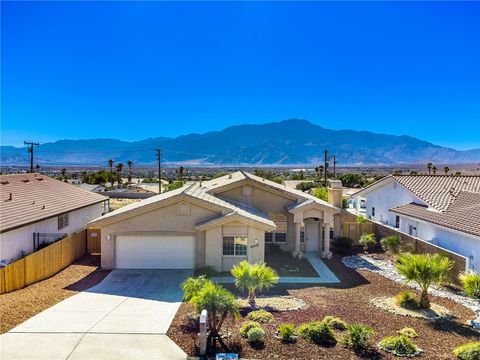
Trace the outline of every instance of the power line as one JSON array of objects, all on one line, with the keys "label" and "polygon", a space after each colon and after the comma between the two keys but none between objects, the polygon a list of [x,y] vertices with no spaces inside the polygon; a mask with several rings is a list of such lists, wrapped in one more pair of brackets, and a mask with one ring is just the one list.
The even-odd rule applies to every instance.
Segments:
[{"label": "power line", "polygon": [[30,142],[24,141],[24,145],[28,145],[29,146],[27,151],[30,153],[30,173],[33,173],[33,166],[34,148],[35,146],[39,147],[39,143]]}]

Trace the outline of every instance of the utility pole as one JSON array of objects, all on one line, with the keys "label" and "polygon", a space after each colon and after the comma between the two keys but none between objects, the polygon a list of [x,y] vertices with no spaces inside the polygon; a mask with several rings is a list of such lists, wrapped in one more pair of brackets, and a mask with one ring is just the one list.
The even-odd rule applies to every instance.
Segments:
[{"label": "utility pole", "polygon": [[324,150],[324,182],[325,180],[324,186],[327,187],[327,182],[328,164],[328,150]]},{"label": "utility pole", "polygon": [[155,149],[156,153],[156,157],[158,164],[158,170],[159,188],[159,194],[163,193],[162,192],[161,174],[161,149]]},{"label": "utility pole", "polygon": [[24,145],[28,145],[29,146],[27,151],[30,153],[30,173],[33,173],[33,164],[34,152],[34,148],[35,146],[39,146],[39,143],[30,142],[24,141]]},{"label": "utility pole", "polygon": [[333,178],[336,179],[336,166],[337,162],[336,159],[336,155],[333,155]]}]

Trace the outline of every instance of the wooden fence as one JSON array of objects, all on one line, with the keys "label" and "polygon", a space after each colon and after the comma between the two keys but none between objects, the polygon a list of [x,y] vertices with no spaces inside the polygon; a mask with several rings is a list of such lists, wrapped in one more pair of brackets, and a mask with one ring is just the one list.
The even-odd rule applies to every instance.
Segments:
[{"label": "wooden fence", "polygon": [[0,268],[0,294],[6,293],[23,288],[23,287],[53,276],[79,258],[86,254],[86,238],[87,230],[73,234],[59,241],[29,255],[23,258],[9,264],[3,268]]},{"label": "wooden fence", "polygon": [[353,239],[355,244],[357,244],[362,234],[367,233],[374,233],[374,224],[370,222],[365,222],[361,223],[357,222],[344,222],[342,225],[342,231],[341,235]]},{"label": "wooden fence", "polygon": [[87,229],[87,253],[90,254],[100,254],[101,252],[101,229],[97,228],[91,228]]}]

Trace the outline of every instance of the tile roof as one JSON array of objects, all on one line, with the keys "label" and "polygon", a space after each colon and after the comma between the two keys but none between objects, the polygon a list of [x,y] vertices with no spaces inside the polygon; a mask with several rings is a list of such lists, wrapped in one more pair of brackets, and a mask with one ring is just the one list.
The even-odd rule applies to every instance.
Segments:
[{"label": "tile roof", "polygon": [[414,203],[402,205],[389,210],[393,212],[426,221],[459,231],[473,235],[480,236],[480,193],[476,192],[460,191],[453,199],[445,211],[439,211]]},{"label": "tile roof", "polygon": [[41,174],[17,174],[13,175],[0,175],[0,232],[5,232],[21,226],[35,222],[67,212],[107,200],[108,198],[97,193],[84,190],[77,186],[51,178]]}]

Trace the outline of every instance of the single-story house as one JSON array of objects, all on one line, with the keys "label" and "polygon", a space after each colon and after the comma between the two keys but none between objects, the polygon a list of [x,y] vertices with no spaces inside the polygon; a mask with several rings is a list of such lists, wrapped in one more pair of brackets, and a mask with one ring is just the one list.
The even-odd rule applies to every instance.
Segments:
[{"label": "single-story house", "polygon": [[87,191],[96,192],[101,192],[105,191],[105,187],[99,184],[94,184],[80,183],[82,184],[78,184],[77,186]]},{"label": "single-story house", "polygon": [[[256,176],[247,172],[239,171],[213,180],[188,184],[181,188],[167,192],[121,208],[92,221],[91,225],[101,228],[102,267],[107,269],[118,268],[195,268],[211,266],[220,271],[226,271],[241,261],[258,262],[264,261],[266,243],[274,244],[298,257],[303,251],[319,251],[324,256],[330,256],[330,240],[340,208],[303,192]],[[341,203],[341,189],[332,189],[332,200]],[[339,190],[340,196],[334,197]]]},{"label": "single-story house", "polygon": [[108,198],[103,196],[80,188],[67,182],[60,181],[38,173],[28,174],[0,175],[0,195],[1,199],[0,214],[0,263],[5,264],[31,253],[44,242],[51,242],[68,234],[81,230],[92,220],[104,214],[108,209]]},{"label": "single-story house", "polygon": [[366,214],[369,219],[395,228],[402,232],[464,256],[468,259],[469,268],[480,270],[480,175],[391,175],[380,180],[352,195],[358,199],[366,199]]}]

